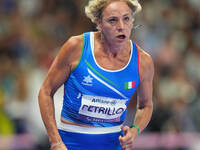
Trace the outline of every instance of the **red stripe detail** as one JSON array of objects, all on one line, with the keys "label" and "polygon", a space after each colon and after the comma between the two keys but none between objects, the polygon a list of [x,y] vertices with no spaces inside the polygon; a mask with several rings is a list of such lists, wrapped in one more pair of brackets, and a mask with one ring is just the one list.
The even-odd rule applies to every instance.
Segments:
[{"label": "red stripe detail", "polygon": [[139,51],[138,47],[135,43],[138,55],[138,67],[139,79],[141,82],[140,73],[140,64]]},{"label": "red stripe detail", "polygon": [[135,81],[132,81],[132,87],[130,88],[134,88],[135,86]]}]

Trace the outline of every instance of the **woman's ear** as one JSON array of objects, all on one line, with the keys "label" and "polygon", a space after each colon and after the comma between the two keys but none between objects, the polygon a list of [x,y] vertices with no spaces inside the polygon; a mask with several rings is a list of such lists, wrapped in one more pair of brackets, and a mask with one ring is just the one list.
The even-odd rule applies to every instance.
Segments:
[{"label": "woman's ear", "polygon": [[102,29],[102,20],[101,19],[97,19],[96,21],[97,27],[97,28],[101,33]]}]

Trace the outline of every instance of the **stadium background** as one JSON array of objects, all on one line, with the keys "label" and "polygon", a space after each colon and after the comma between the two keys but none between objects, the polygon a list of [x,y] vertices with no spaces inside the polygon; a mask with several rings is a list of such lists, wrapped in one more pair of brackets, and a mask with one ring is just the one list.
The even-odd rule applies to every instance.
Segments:
[{"label": "stadium background", "polygon": [[[0,150],[44,150],[49,149],[49,145],[45,129],[42,123],[37,102],[37,95],[40,87],[49,67],[57,53],[60,47],[70,36],[80,34],[91,30],[95,30],[95,25],[90,23],[84,14],[84,6],[88,2],[85,0],[0,0]],[[151,55],[155,63],[154,92],[153,96],[154,106],[154,110],[152,119],[149,125],[146,129],[137,139],[135,145],[135,150],[200,150],[200,53],[200,0],[139,0],[143,7],[142,12],[136,16],[135,25],[142,25],[133,31],[133,38],[139,45]],[[58,120],[61,104],[62,106],[62,87],[55,96],[56,114],[56,119]],[[131,123],[134,110],[130,110],[126,121],[127,125]]]}]

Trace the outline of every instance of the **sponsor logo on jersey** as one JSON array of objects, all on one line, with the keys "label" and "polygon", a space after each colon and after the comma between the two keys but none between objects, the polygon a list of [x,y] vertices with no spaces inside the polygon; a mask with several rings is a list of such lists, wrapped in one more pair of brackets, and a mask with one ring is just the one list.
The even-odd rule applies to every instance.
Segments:
[{"label": "sponsor logo on jersey", "polygon": [[84,78],[82,82],[83,85],[92,86],[93,84],[92,85],[93,81],[93,78],[89,75],[87,76],[82,77]]}]

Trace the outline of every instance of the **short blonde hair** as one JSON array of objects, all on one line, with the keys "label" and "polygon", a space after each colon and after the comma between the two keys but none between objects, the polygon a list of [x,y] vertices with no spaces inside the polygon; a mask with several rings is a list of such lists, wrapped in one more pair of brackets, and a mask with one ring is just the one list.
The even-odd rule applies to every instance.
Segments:
[{"label": "short blonde hair", "polygon": [[139,0],[90,0],[88,4],[85,8],[85,13],[88,18],[94,23],[96,23],[97,19],[101,19],[102,15],[102,12],[105,7],[109,2],[114,1],[122,1],[126,2],[131,9],[133,13],[132,14],[134,15],[140,11],[142,10],[142,8],[139,2],[137,1]]}]

